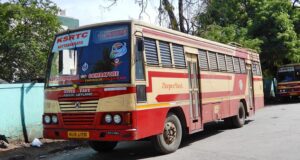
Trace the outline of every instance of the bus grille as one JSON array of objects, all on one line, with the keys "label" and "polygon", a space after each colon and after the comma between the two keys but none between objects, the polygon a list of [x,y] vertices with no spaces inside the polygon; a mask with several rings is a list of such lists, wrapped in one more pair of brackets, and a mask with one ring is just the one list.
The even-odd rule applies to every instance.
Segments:
[{"label": "bus grille", "polygon": [[65,113],[68,112],[68,113],[71,112],[95,112],[97,110],[98,100],[98,99],[96,100],[80,101],[60,101],[59,103],[61,112]]},{"label": "bus grille", "polygon": [[63,113],[62,116],[64,125],[93,125],[95,117],[95,113],[71,113],[73,114],[69,113]]}]

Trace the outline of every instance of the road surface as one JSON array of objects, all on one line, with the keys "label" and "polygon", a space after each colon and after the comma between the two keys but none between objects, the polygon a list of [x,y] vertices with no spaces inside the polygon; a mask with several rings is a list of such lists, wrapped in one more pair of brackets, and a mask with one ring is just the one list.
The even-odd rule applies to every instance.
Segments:
[{"label": "road surface", "polygon": [[117,147],[114,151],[107,153],[98,153],[87,147],[83,147],[71,150],[50,154],[42,158],[49,160],[64,160],[68,159],[77,160],[93,160],[120,159],[124,160],[129,159],[166,160],[219,160],[300,160],[300,103],[294,103],[292,104],[270,105],[259,111],[252,117],[247,120],[247,124],[242,128],[236,129],[226,129],[222,122],[211,124],[207,126],[205,131],[191,135],[186,139],[184,141],[180,148],[174,153],[166,155],[160,155],[155,152],[150,142],[138,141],[140,142],[125,142],[119,143]]},{"label": "road surface", "polygon": [[212,124],[208,126],[206,131],[192,135],[185,140],[182,145],[181,148],[174,153],[166,155],[158,155],[153,149],[151,143],[147,142],[126,142],[120,143],[114,151],[109,153],[101,154],[98,153],[89,148],[81,148],[76,150],[72,150],[64,153],[57,153],[48,157],[49,160],[63,160],[67,159],[78,160],[119,159],[139,159],[160,160],[164,159],[168,160],[172,159],[180,160],[184,159],[193,160],[242,160],[300,160],[300,105],[298,102],[293,104],[287,104],[267,106],[263,109],[258,111],[255,116],[248,119],[247,123],[243,128],[235,129],[226,129],[222,123]]}]

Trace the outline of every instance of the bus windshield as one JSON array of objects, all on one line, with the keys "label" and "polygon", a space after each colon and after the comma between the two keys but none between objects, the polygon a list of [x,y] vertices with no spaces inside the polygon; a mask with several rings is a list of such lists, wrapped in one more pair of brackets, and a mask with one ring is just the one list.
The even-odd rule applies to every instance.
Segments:
[{"label": "bus windshield", "polygon": [[296,81],[300,81],[300,66],[290,66],[288,67],[283,67],[279,68],[278,73],[278,82],[287,82]]},{"label": "bus windshield", "polygon": [[83,30],[65,34],[59,35],[56,38],[53,46],[48,67],[47,86],[51,87],[60,86],[68,86],[74,84],[98,84],[121,83],[130,83],[130,40],[129,25],[111,25],[109,26],[105,26]]}]

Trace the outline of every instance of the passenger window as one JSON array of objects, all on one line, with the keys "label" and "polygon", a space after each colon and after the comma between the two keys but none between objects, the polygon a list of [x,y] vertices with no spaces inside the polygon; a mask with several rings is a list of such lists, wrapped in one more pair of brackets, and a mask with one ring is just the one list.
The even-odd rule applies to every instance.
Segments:
[{"label": "passenger window", "polygon": [[226,71],[227,69],[226,70],[225,56],[224,54],[219,54],[218,52],[217,56],[218,54],[218,60],[219,70],[222,71]]},{"label": "passenger window", "polygon": [[200,69],[203,70],[208,70],[209,68],[208,63],[207,52],[203,50],[199,50],[199,55],[198,59],[199,57]]},{"label": "passenger window", "polygon": [[162,66],[167,67],[172,67],[172,61],[171,56],[170,47],[169,43],[160,41],[159,43],[160,53],[161,60]]},{"label": "passenger window", "polygon": [[174,59],[175,67],[181,68],[185,68],[186,66],[185,58],[183,48],[183,46],[175,44],[172,44],[172,48],[173,54]]},{"label": "passenger window", "polygon": [[238,58],[234,57],[233,56],[234,68],[234,72],[237,73],[241,73],[240,67],[240,63]]},{"label": "passenger window", "polygon": [[214,71],[218,71],[218,69],[217,58],[216,53],[212,52],[208,52],[209,58],[209,64],[210,70]]},{"label": "passenger window", "polygon": [[144,43],[147,64],[152,65],[157,65],[159,64],[158,61],[157,51],[156,42],[155,40],[147,38],[145,38]]},{"label": "passenger window", "polygon": [[245,60],[240,58],[239,61],[240,59],[240,63],[241,73],[246,73],[246,71]]},{"label": "passenger window", "polygon": [[227,72],[234,72],[233,63],[233,61],[232,56],[227,56],[226,54],[226,60],[227,68]]},{"label": "passenger window", "polygon": [[138,80],[145,80],[144,70],[144,66],[143,63],[144,65],[143,61],[144,63],[143,55],[143,51],[138,49],[140,48],[144,48],[142,46],[138,46],[143,44],[141,43],[137,43],[141,41],[142,41],[142,38],[137,38],[137,42],[136,44],[137,44],[135,52],[135,62],[136,78]]}]

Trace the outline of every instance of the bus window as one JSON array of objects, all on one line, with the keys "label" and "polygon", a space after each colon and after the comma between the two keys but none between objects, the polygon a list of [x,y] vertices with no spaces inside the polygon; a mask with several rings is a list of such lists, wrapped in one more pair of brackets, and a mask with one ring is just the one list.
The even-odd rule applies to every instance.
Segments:
[{"label": "bus window", "polygon": [[295,80],[299,81],[300,79],[300,66],[295,66]]},{"label": "bus window", "polygon": [[283,67],[285,68],[281,68],[279,69],[277,77],[278,77],[278,82],[287,82],[294,81],[295,79],[295,72],[294,67]]},{"label": "bus window", "polygon": [[144,65],[143,61],[144,63],[143,56],[143,40],[140,38],[135,39],[137,40],[137,49],[135,54],[136,58],[136,69],[135,67],[136,71],[136,79],[139,80],[143,80],[145,79],[144,72],[144,68],[143,63]]},{"label": "bus window", "polygon": [[72,86],[74,83],[82,85],[124,83],[130,83],[130,39],[129,26],[125,25],[112,25],[110,26],[106,26],[83,30],[78,31],[71,33],[67,33],[56,36],[55,42],[52,48],[52,54],[49,66],[51,67],[47,84],[47,86],[51,87]]}]

